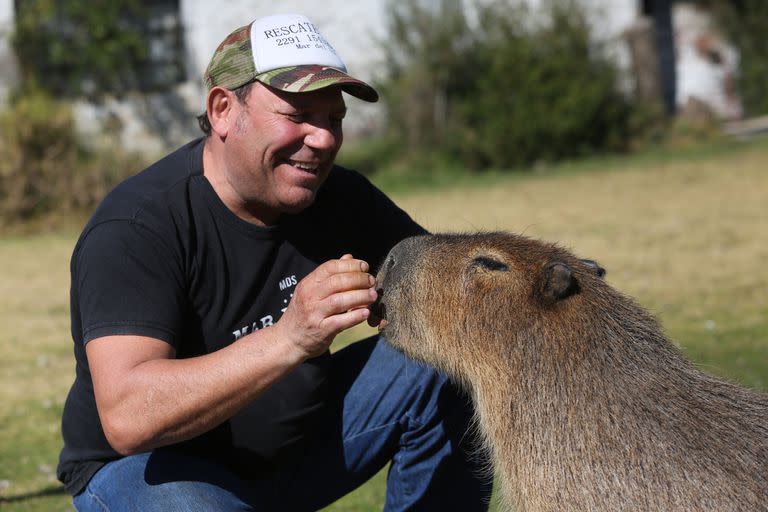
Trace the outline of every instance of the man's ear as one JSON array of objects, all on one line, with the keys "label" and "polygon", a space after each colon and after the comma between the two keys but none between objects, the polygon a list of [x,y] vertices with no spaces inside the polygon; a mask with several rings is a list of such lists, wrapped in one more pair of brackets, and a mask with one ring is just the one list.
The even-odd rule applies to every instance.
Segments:
[{"label": "man's ear", "polygon": [[212,131],[221,138],[226,138],[230,128],[231,117],[233,102],[235,101],[234,93],[219,86],[215,86],[208,92],[206,108]]},{"label": "man's ear", "polygon": [[566,263],[556,261],[548,264],[541,270],[536,287],[536,293],[539,299],[545,304],[552,304],[558,301],[566,298],[578,292],[579,288],[576,280],[570,267]]}]

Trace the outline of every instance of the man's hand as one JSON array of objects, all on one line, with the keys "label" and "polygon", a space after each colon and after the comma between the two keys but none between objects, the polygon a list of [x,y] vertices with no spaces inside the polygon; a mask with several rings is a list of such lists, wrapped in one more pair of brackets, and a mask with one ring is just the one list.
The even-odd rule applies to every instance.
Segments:
[{"label": "man's hand", "polygon": [[280,339],[288,340],[304,353],[307,358],[318,356],[327,350],[336,335],[342,331],[366,320],[371,312],[366,308],[376,300],[375,279],[369,272],[369,263],[354,258],[348,254],[339,259],[325,262],[299,282],[288,307],[281,318],[273,327],[280,331]]}]

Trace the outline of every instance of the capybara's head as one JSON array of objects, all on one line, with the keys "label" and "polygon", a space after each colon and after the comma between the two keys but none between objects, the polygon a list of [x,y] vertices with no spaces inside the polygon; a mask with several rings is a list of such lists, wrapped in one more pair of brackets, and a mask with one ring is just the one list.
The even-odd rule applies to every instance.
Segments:
[{"label": "capybara's head", "polygon": [[380,268],[377,278],[379,297],[371,309],[374,324],[380,320],[379,327],[386,339],[411,357],[433,365],[466,382],[489,365],[503,365],[507,374],[524,363],[527,367],[555,352],[568,352],[568,359],[584,350],[585,330],[589,330],[590,316],[600,316],[599,303],[620,297],[603,282],[601,268],[555,245],[508,233],[426,235],[405,239],[392,249]]},{"label": "capybara's head", "polygon": [[606,283],[599,269],[558,246],[511,234],[488,233],[469,235],[435,235],[406,239],[392,249],[377,276],[381,296],[371,308],[372,318],[380,317],[384,337],[406,354],[441,369],[472,391],[479,429],[492,453],[506,499],[514,510],[754,510],[765,508],[765,449],[766,399],[700,373],[666,340],[652,316]]}]

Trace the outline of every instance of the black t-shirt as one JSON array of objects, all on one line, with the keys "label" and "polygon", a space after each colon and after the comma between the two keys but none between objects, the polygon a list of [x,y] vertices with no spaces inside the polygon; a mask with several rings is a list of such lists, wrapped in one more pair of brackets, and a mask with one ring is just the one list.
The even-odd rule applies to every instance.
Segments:
[{"label": "black t-shirt", "polygon": [[[104,462],[121,457],[107,443],[98,417],[85,349],[86,342],[99,337],[120,334],[151,336],[172,344],[179,359],[214,352],[244,335],[277,322],[287,306],[297,283],[320,263],[349,252],[375,266],[398,240],[424,231],[364,177],[336,165],[311,206],[299,214],[284,216],[276,227],[258,227],[239,219],[223,204],[203,174],[202,156],[204,138],[186,145],[117,187],[106,197],[84,229],[71,259],[71,323],[76,361],[76,378],[65,404],[62,423],[64,443],[57,474],[71,494],[77,494]],[[175,447],[219,459],[241,471],[251,468],[257,473],[279,460],[295,454],[323,408],[328,354],[305,362],[222,425],[203,435]]]}]

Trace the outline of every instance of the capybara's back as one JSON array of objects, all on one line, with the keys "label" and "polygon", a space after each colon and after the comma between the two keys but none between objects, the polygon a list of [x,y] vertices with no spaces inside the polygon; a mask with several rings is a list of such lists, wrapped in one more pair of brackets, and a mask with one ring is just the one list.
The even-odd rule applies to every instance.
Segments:
[{"label": "capybara's back", "polygon": [[502,485],[505,503],[516,510],[582,511],[743,511],[768,510],[768,397],[698,371],[663,335],[655,320],[632,300],[613,289],[587,264],[560,247],[504,232],[468,235],[438,235],[409,238],[394,248],[377,276],[382,297],[372,310],[384,319],[380,325],[387,340],[407,354],[444,370],[472,391],[479,425]]}]

